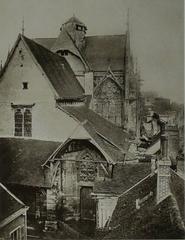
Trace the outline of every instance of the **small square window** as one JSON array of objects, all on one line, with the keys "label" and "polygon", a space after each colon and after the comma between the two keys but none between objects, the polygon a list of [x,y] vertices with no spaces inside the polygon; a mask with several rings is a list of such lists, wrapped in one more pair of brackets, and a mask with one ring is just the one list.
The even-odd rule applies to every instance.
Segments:
[{"label": "small square window", "polygon": [[23,89],[28,89],[28,82],[23,82],[22,85]]}]

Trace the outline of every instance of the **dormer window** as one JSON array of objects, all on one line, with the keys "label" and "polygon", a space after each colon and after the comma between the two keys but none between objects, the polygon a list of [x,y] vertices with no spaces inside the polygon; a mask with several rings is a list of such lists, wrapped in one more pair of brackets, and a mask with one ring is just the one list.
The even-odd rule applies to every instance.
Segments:
[{"label": "dormer window", "polygon": [[87,28],[85,26],[79,25],[77,23],[76,28],[77,31],[82,31],[86,32]]},{"label": "dormer window", "polygon": [[24,82],[22,83],[22,87],[25,91],[25,89],[28,89],[28,82]]}]

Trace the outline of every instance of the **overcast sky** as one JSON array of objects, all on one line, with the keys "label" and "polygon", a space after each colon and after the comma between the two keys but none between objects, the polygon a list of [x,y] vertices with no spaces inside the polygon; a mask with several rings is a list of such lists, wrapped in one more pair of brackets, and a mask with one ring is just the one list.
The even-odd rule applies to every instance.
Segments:
[{"label": "overcast sky", "polygon": [[121,34],[125,32],[126,24],[126,17],[127,9],[130,8],[130,19],[132,42],[132,47],[134,55],[138,60],[140,66],[142,79],[144,80],[143,87],[144,90],[154,90],[163,96],[179,102],[183,102],[184,88],[184,78],[183,74],[184,64],[183,57],[184,59],[183,47],[184,43],[183,36],[184,23],[183,16],[184,7],[183,6],[183,0],[0,0],[0,59],[4,60],[7,54],[9,48],[11,48],[21,30],[21,22],[24,15],[25,27],[25,35],[31,38],[36,37],[57,37],[61,24],[74,14],[83,22],[87,25],[88,30],[87,35]]}]

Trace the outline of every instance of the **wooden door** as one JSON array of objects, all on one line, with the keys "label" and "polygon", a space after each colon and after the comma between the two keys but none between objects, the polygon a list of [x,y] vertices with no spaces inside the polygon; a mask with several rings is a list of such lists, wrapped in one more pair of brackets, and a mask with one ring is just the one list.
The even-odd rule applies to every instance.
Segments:
[{"label": "wooden door", "polygon": [[80,209],[81,219],[88,220],[95,220],[95,216],[96,210],[95,200],[93,198],[92,200],[91,193],[93,192],[93,188],[91,187],[82,187],[80,191]]}]

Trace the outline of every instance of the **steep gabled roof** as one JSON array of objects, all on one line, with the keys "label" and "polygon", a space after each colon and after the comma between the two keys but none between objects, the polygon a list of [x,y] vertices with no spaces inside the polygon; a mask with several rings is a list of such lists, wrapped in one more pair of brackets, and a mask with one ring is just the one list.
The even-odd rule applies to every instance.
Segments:
[{"label": "steep gabled roof", "polygon": [[85,106],[65,106],[59,105],[60,109],[64,111],[72,117],[78,121],[82,123],[86,120],[93,126],[96,132],[110,142],[119,147],[124,151],[127,152],[129,146],[128,137],[129,139],[128,133],[127,133],[119,127],[118,127],[102,117],[90,109]]},{"label": "steep gabled roof", "polygon": [[2,75],[5,71],[11,59],[20,40],[22,40],[30,52],[33,56],[43,72],[44,72],[46,76],[50,82],[52,86],[58,95],[59,98],[73,97],[75,98],[80,96],[84,94],[84,90],[76,78],[73,71],[67,61],[62,57],[50,51],[44,47],[29,39],[24,36],[20,35],[19,36],[8,58],[2,71],[1,70]]},{"label": "steep gabled roof", "polygon": [[23,36],[23,38],[26,43],[37,61],[43,70],[60,97],[62,98],[69,97],[78,97],[84,94],[84,91],[80,84],[76,78],[73,71],[68,63],[65,59],[66,58],[61,57],[45,48],[42,46],[27,38]]},{"label": "steep gabled roof", "polygon": [[4,220],[6,218],[10,216],[14,213],[21,209],[21,208],[25,207],[24,203],[23,203],[12,194],[1,182],[0,185],[0,222]]},{"label": "steep gabled roof", "polygon": [[41,187],[49,187],[50,185],[47,178],[46,180],[45,178],[43,170],[41,166],[56,149],[60,144],[59,142],[43,141],[39,140],[34,140],[28,139],[30,140],[11,138],[0,138],[0,180],[4,183],[16,184],[28,186]]},{"label": "steep gabled roof", "polygon": [[[111,164],[116,164],[117,162],[121,162],[123,163],[125,157],[125,153],[121,150],[107,141],[101,136],[97,133],[93,125],[87,121],[83,121],[85,122],[79,124],[73,132],[64,143],[60,145],[57,149],[46,161],[43,165],[43,166],[47,164],[47,162],[54,158],[58,153],[58,152],[63,150],[66,146],[70,142],[74,140],[79,140],[83,141],[87,143],[86,141],[90,142],[97,150],[101,152],[101,153],[104,157],[107,162]],[[85,129],[86,131],[83,130]]]}]

